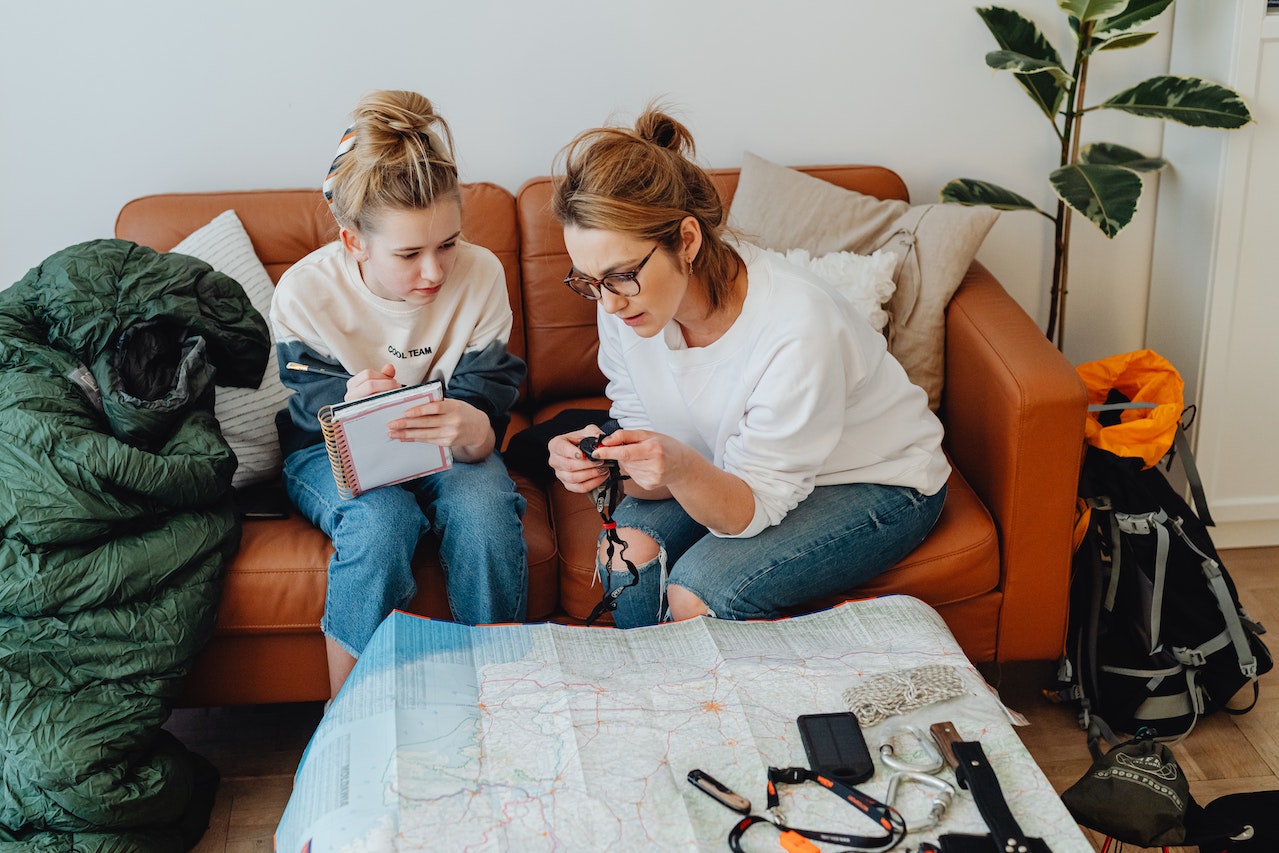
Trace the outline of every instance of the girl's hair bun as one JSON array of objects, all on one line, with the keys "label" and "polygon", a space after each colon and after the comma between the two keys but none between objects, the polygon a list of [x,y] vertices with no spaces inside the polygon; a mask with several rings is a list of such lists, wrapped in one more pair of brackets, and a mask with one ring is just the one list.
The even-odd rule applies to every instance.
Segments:
[{"label": "girl's hair bun", "polygon": [[355,108],[352,128],[344,137],[324,185],[325,196],[340,226],[362,230],[369,226],[371,218],[388,209],[425,209],[444,196],[459,198],[457,166],[452,153],[453,139],[447,123],[435,110],[430,100],[419,93],[403,90],[380,90],[368,93]]}]

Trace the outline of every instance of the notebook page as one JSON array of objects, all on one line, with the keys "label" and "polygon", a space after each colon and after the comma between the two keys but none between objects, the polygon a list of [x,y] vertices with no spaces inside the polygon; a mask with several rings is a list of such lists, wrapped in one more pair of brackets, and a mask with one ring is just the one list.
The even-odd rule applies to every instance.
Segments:
[{"label": "notebook page", "polygon": [[414,389],[421,393],[397,395],[377,401],[369,400],[359,402],[371,404],[355,410],[355,414],[334,407],[333,419],[341,423],[360,489],[366,491],[374,487],[407,480],[448,467],[452,462],[448,450],[437,445],[413,441],[402,441],[390,438],[387,427],[390,421],[403,417],[406,409],[442,397],[438,384]]}]

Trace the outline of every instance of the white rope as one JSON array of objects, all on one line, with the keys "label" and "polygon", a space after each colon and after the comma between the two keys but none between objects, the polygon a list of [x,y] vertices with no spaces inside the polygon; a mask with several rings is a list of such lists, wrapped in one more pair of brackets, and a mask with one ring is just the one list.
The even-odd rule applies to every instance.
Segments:
[{"label": "white rope", "polygon": [[950,666],[934,664],[872,676],[861,684],[846,689],[842,697],[863,726],[872,726],[892,715],[904,713],[943,700],[960,696],[966,692],[958,673]]}]

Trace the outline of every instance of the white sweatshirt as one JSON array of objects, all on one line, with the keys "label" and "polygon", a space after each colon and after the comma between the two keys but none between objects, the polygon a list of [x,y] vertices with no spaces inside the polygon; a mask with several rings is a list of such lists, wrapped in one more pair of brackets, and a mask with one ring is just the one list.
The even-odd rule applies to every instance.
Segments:
[{"label": "white sweatshirt", "polygon": [[841,296],[804,270],[742,244],[739,250],[747,264],[748,290],[741,314],[721,338],[706,347],[688,348],[674,320],[654,338],[641,338],[615,317],[598,310],[599,364],[607,379],[612,415],[626,428],[647,429],[666,434],[692,447],[717,466],[745,480],[755,495],[755,517],[736,538],[750,537],[779,522],[817,486],[860,482],[913,487],[925,494],[934,494],[944,486],[951,469],[940,447],[944,428],[927,406],[927,393],[910,382],[900,364],[887,352],[885,339]]}]

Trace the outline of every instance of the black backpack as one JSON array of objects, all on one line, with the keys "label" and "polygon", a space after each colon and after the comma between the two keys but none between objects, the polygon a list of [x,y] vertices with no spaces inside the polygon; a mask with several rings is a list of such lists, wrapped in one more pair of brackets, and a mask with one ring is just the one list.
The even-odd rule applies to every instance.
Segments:
[{"label": "black backpack", "polygon": [[[1205,525],[1155,465],[1146,469],[1141,458],[1119,456],[1090,444],[1082,466],[1079,496],[1091,511],[1086,530],[1073,558],[1067,648],[1058,675],[1059,687],[1045,692],[1053,701],[1079,701],[1081,728],[1088,728],[1094,714],[1116,731],[1134,733],[1143,727],[1153,728],[1161,740],[1187,735],[1199,716],[1221,709],[1234,714],[1249,711],[1257,699],[1257,676],[1270,670],[1273,660],[1259,636],[1265,630],[1242,610],[1234,584],[1216,552]],[[1247,687],[1241,698],[1248,707],[1225,707]],[[1178,451],[1188,454],[1181,431],[1178,426]],[[1193,462],[1185,455],[1186,470],[1193,471]]]}]

